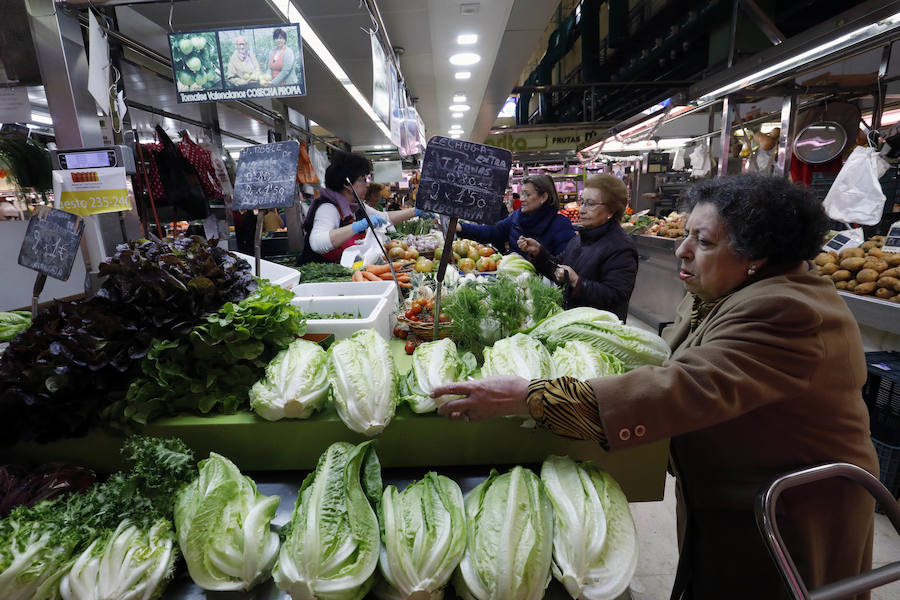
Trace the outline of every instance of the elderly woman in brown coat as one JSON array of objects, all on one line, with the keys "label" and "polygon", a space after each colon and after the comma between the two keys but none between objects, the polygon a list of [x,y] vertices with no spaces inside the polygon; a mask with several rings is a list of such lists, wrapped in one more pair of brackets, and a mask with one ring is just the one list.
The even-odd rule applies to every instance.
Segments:
[{"label": "elderly woman in brown coat", "polygon": [[[671,466],[677,478],[680,558],[672,599],[770,599],[790,597],[755,525],[753,499],[769,479],[794,468],[834,461],[854,463],[876,475],[879,467],[869,435],[868,415],[860,391],[867,375],[858,325],[829,280],[819,276],[808,259],[819,251],[827,223],[821,205],[806,191],[780,179],[755,175],[725,178],[696,185],[689,193],[690,213],[683,240],[675,252],[682,262],[679,276],[689,293],[679,307],[677,321],[662,334],[674,351],[664,365],[641,367],[622,375],[579,381],[567,378],[529,381],[505,375],[435,388],[434,395],[461,394],[466,397],[446,403],[438,410],[453,419],[474,420],[509,414],[530,414],[540,426],[565,436],[592,439],[613,451],[671,437]],[[832,479],[787,490],[782,494],[779,527],[808,589],[814,588],[871,568],[874,501],[862,488],[847,480]]]}]

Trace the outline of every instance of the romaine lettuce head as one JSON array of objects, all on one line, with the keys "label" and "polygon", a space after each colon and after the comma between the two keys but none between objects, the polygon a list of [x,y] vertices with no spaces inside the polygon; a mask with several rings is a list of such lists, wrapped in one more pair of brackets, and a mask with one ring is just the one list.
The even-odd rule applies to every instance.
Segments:
[{"label": "romaine lettuce head", "polygon": [[535,274],[535,269],[533,264],[516,252],[512,252],[501,259],[497,266],[498,273],[505,273],[514,276],[524,273]]},{"label": "romaine lettuce head", "polygon": [[626,497],[615,480],[590,462],[577,464],[568,457],[551,456],[542,464],[541,477],[554,508],[553,576],[564,585],[571,597],[589,600],[615,600],[628,586],[637,566],[637,542],[635,529]]},{"label": "romaine lettuce head", "polygon": [[553,373],[553,365],[551,357],[546,348],[536,339],[526,334],[518,333],[511,337],[499,340],[490,348],[484,349],[484,362],[481,373],[484,377],[501,374],[508,374],[517,375],[529,379],[545,379],[551,377]]},{"label": "romaine lettuce head", "polygon": [[306,477],[301,487],[292,517],[273,574],[276,585],[296,600],[359,600],[367,594],[373,583],[380,547],[379,525],[373,507],[380,499],[382,488],[379,464],[370,440],[357,446],[344,442],[338,442],[331,445],[320,458],[315,471]]},{"label": "romaine lettuce head", "polygon": [[150,600],[159,597],[173,574],[178,551],[174,542],[175,533],[171,523],[166,519],[159,519],[148,531],[143,531],[127,520],[122,522],[114,532],[94,540],[75,560],[70,570],[60,581],[60,594],[64,600],[96,600],[121,599]]},{"label": "romaine lettuce head", "polygon": [[180,547],[185,558],[190,576],[197,585],[206,590],[221,591],[248,590],[268,576],[276,559],[279,546],[278,534],[270,530],[270,523],[280,503],[280,497],[260,495],[253,480],[242,474],[230,460],[215,453],[210,453],[210,458],[199,462],[199,476],[179,492],[175,507],[175,523]]},{"label": "romaine lettuce head", "polygon": [[576,321],[565,325],[545,335],[545,343],[553,350],[570,341],[583,341],[604,352],[612,355],[621,360],[626,372],[643,365],[660,365],[670,356],[670,347],[660,336],[621,323]]},{"label": "romaine lettuce head", "polygon": [[273,421],[285,418],[305,419],[321,408],[327,398],[329,387],[327,365],[327,354],[319,345],[308,340],[296,339],[286,349],[279,352],[266,368],[265,377],[254,385],[249,392],[251,406],[255,412],[265,419]]},{"label": "romaine lettuce head", "polygon": [[562,327],[576,322],[609,323],[621,323],[620,319],[613,313],[607,311],[603,311],[592,307],[578,307],[556,313],[543,320],[530,330],[527,333],[545,343],[550,334]]},{"label": "romaine lettuce head", "polygon": [[21,507],[12,511],[8,517],[0,520],[0,598],[7,600],[56,600],[59,596],[59,580],[70,568],[75,556],[76,548],[81,540],[70,534],[56,518],[64,512],[64,502],[59,500],[43,501],[31,508]]},{"label": "romaine lettuce head", "polygon": [[441,404],[459,396],[446,395],[436,398],[431,398],[430,393],[436,386],[463,380],[474,371],[477,366],[474,355],[467,352],[460,355],[454,342],[447,337],[441,340],[423,343],[415,349],[412,358],[412,365],[404,381],[404,394],[400,400],[408,402],[415,413],[423,413],[433,411]]},{"label": "romaine lettuce head", "polygon": [[603,352],[580,340],[575,340],[558,347],[552,355],[556,377],[570,376],[582,380],[587,380],[598,377],[624,373],[624,368],[620,359],[610,354]]},{"label": "romaine lettuce head", "polygon": [[386,583],[393,589],[387,590],[381,585],[375,587],[376,595],[382,598],[398,597],[407,600],[441,600],[444,588],[465,552],[466,544],[466,520],[463,496],[458,485],[451,479],[429,471],[423,479],[413,483],[400,492],[393,486],[386,486],[379,509],[379,518],[383,541],[379,562]]},{"label": "romaine lettuce head", "polygon": [[339,417],[352,430],[370,437],[379,434],[389,423],[394,416],[397,397],[397,385],[395,368],[388,343],[373,329],[358,331],[347,339],[335,342],[329,350],[330,359],[328,363],[329,377],[333,398]]},{"label": "romaine lettuce head", "polygon": [[518,466],[501,476],[493,470],[487,480],[472,490],[465,498],[468,543],[464,556],[453,577],[453,585],[457,593],[467,600],[540,600],[550,579],[553,533],[553,508],[539,478],[528,469]]}]

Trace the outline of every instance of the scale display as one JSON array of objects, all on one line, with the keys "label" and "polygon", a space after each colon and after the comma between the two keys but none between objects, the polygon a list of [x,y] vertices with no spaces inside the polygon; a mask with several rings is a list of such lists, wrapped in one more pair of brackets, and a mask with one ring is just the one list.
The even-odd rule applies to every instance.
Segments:
[{"label": "scale display", "polygon": [[91,152],[68,154],[60,155],[60,161],[61,165],[66,165],[62,168],[73,169],[81,169],[99,167],[109,167],[114,166],[115,158],[113,151],[107,152]]},{"label": "scale display", "polygon": [[887,234],[882,250],[884,252],[896,253],[900,251],[900,220],[891,225]]},{"label": "scale display", "polygon": [[130,147],[122,145],[102,147],[51,150],[51,161],[54,169],[61,170],[95,169],[99,168],[124,167],[127,173],[131,174],[136,172],[133,153]]}]

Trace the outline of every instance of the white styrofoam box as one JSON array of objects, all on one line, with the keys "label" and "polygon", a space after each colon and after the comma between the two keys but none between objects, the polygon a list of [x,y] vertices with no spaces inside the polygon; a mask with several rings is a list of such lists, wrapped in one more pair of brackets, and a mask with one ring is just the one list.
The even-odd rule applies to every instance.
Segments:
[{"label": "white styrofoam box", "polygon": [[[284,266],[270,261],[260,260],[260,277],[267,279],[274,285],[290,290],[299,283],[300,273],[296,268]],[[231,251],[237,256],[247,261],[251,266],[251,272],[255,273],[255,257],[237,252]]]},{"label": "white styrofoam box", "polygon": [[290,303],[300,307],[304,312],[360,314],[360,318],[352,319],[306,319],[306,329],[307,333],[333,333],[336,339],[344,339],[361,330],[373,328],[388,341],[391,337],[396,317],[395,306],[384,296],[347,296],[339,297],[329,296],[305,297],[295,296]]},{"label": "white styrofoam box", "polygon": [[398,304],[398,290],[396,284],[392,281],[366,281],[362,282],[334,282],[302,283],[293,287],[292,291],[296,297],[338,297],[371,296],[386,297],[392,305]]}]

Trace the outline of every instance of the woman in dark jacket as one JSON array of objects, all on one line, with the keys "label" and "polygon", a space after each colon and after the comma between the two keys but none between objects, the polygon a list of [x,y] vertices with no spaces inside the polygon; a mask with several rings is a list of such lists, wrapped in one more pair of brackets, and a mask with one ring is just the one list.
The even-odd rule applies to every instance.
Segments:
[{"label": "woman in dark jacket", "polygon": [[622,181],[612,175],[596,175],[586,180],[579,208],[582,226],[578,235],[571,240],[561,254],[556,255],[537,240],[526,237],[518,239],[518,247],[534,262],[536,271],[565,286],[565,308],[589,306],[615,313],[621,320],[626,321],[629,300],[633,290],[638,266],[637,254],[632,241],[619,224],[627,203],[627,189]]},{"label": "woman in dark jacket", "polygon": [[552,178],[546,175],[527,176],[523,181],[521,197],[523,206],[494,225],[481,225],[462,223],[457,225],[457,232],[463,237],[483,243],[490,243],[502,250],[508,242],[510,250],[525,255],[517,246],[517,240],[524,235],[537,240],[553,254],[560,254],[576,233],[571,222],[566,216],[559,214],[559,200]]}]

